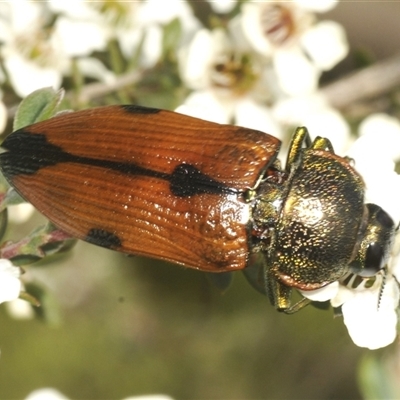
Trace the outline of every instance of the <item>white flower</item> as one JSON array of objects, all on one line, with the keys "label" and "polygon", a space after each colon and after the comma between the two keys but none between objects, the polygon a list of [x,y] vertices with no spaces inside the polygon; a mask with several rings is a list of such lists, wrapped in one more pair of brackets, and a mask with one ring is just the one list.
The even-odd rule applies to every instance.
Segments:
[{"label": "white flower", "polygon": [[181,51],[179,57],[181,76],[187,86],[194,90],[176,111],[220,123],[233,123],[270,133],[276,136],[281,136],[280,128],[274,119],[269,109],[265,104],[274,86],[273,80],[269,74],[270,70],[263,65],[257,57],[252,59],[250,55],[235,47],[234,43],[225,31],[218,29],[211,31],[204,29],[198,31],[189,45]]},{"label": "white flower", "polygon": [[62,394],[62,393],[57,390],[53,388],[42,388],[33,391],[24,399],[27,400],[68,400],[68,398]]},{"label": "white flower", "polygon": [[351,289],[345,286],[341,285],[337,296],[330,300],[334,307],[341,306],[344,322],[351,338],[356,345],[372,349],[381,348],[393,343],[397,335],[397,310],[399,302],[399,289],[398,284],[392,274],[388,273],[383,279],[383,275],[377,275],[374,284],[370,287],[366,286],[369,280],[364,279],[361,284]]},{"label": "white flower", "polygon": [[360,137],[349,150],[348,155],[354,160],[355,168],[362,176],[366,185],[366,202],[377,204],[385,210],[392,218],[397,226],[400,221],[400,207],[398,206],[400,199],[400,177],[394,170],[395,164],[400,158],[400,122],[394,118],[384,114],[374,114],[365,119],[360,126]]},{"label": "white flower", "polygon": [[[67,400],[69,399],[57,390],[53,388],[42,388],[34,391],[29,394],[24,400]],[[132,396],[124,398],[123,400],[173,400],[171,396],[160,394],[149,394],[151,395]]]},{"label": "white flower", "polygon": [[331,142],[336,154],[344,154],[348,149],[352,141],[350,128],[343,116],[336,110],[329,105],[326,101],[317,91],[309,95],[293,97],[280,100],[273,106],[273,116],[284,126],[292,127],[303,126],[307,127],[312,139],[318,136],[328,138]]},{"label": "white flower", "polygon": [[9,260],[5,259],[0,259],[0,303],[17,299],[20,293],[21,289],[21,283],[20,279],[21,272],[20,268],[14,266]]},{"label": "white flower", "polygon": [[243,33],[252,47],[261,54],[267,57],[272,57],[277,76],[282,89],[289,95],[297,95],[312,92],[317,88],[320,75],[322,71],[329,70],[345,57],[349,51],[344,29],[334,21],[324,21],[315,23],[315,18],[313,12],[325,11],[334,6],[336,2],[332,0],[321,1],[304,1],[296,0],[288,2],[282,2],[269,0],[261,2],[248,2],[242,6],[241,25]]},{"label": "white flower", "polygon": [[212,9],[217,13],[228,13],[233,10],[236,5],[237,5],[237,1],[235,0],[207,0],[211,6]]},{"label": "white flower", "polygon": [[100,51],[105,49],[107,44],[107,38],[105,32],[97,22],[90,21],[75,20],[61,16],[55,21],[54,34],[58,40],[60,46],[65,55],[72,57],[79,57],[88,55],[95,51]]},{"label": "white flower", "polygon": [[57,88],[61,85],[61,71],[64,67],[64,58],[61,54],[61,49],[54,43],[52,35],[44,29],[44,25],[48,19],[42,4],[21,0],[4,2],[0,3],[0,12],[3,17],[0,22],[0,39],[3,43],[1,50],[4,65],[15,92],[22,97],[41,87],[51,86]]},{"label": "white flower", "polygon": [[8,217],[9,221],[15,223],[19,224],[24,223],[33,215],[35,209],[34,208],[30,203],[23,203],[16,205],[12,205],[8,207]]},{"label": "white flower", "polygon": [[[7,122],[7,109],[4,103],[0,99],[0,132],[1,134],[4,130],[6,126]],[[1,95],[1,91],[0,93]]]},{"label": "white flower", "polygon": [[60,88],[63,76],[70,73],[71,57],[84,56],[96,50],[101,50],[105,48],[106,43],[97,25],[92,23],[83,23],[79,21],[72,21],[62,17],[58,17],[52,29],[48,28],[53,17],[47,8],[48,4],[23,0],[18,1],[8,1],[0,3],[0,12],[3,17],[0,21],[0,39],[3,44],[1,51],[3,62],[12,86],[17,94],[23,98],[35,90],[44,87]]},{"label": "white flower", "polygon": [[32,319],[36,316],[31,305],[28,301],[19,298],[14,300],[6,302],[5,305],[7,311],[12,318],[18,320],[27,320]]},{"label": "white flower", "polygon": [[307,55],[312,59],[316,66],[325,71],[332,69],[338,62],[345,58],[348,52],[348,46],[344,28],[340,25],[333,21],[322,21],[314,26],[313,28],[306,31],[300,38],[300,42]]},{"label": "white flower", "polygon": [[150,0],[143,2],[115,0],[111,2],[105,1],[88,2],[84,0],[75,0],[67,2],[63,0],[49,0],[48,5],[55,12],[62,13],[59,24],[80,27],[88,30],[84,38],[79,32],[69,29],[70,35],[65,37],[65,47],[74,49],[81,40],[83,46],[86,40],[97,40],[99,46],[105,46],[109,40],[116,39],[120,45],[123,55],[128,59],[135,55],[139,45],[143,46],[140,56],[140,62],[142,67],[150,68],[159,60],[162,49],[162,25],[167,24],[175,18],[180,20],[183,30],[183,37],[190,37],[195,30],[199,27],[199,23],[187,3],[176,0],[168,0],[168,2],[161,2],[157,0]]},{"label": "white flower", "polygon": [[322,302],[330,300],[336,296],[339,290],[339,283],[340,282],[336,281],[330,284],[323,287],[322,288],[310,291],[300,291],[303,296],[313,301],[315,301]]}]

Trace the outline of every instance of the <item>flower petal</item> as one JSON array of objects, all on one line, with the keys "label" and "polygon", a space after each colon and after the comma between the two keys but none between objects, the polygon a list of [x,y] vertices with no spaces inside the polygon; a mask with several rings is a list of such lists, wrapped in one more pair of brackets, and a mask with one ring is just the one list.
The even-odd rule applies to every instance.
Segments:
[{"label": "flower petal", "polygon": [[33,391],[24,399],[27,400],[67,400],[69,399],[57,390],[52,388],[42,388]]},{"label": "flower petal", "polygon": [[[356,140],[349,150],[348,155],[355,160],[355,168],[363,177],[366,187],[366,201],[377,204],[390,214],[396,225],[400,220],[400,209],[398,205],[400,201],[400,177],[394,170],[394,162],[392,157],[396,156],[398,152],[397,145],[400,145],[400,128],[394,120],[387,124],[383,116],[377,116],[363,124],[363,135]],[[379,134],[379,140],[376,139]],[[374,160],[373,164],[370,160]]]},{"label": "flower petal", "polygon": [[14,266],[9,260],[5,259],[0,259],[0,303],[17,299],[21,291],[20,270],[19,268]]},{"label": "flower petal", "polygon": [[349,49],[345,31],[343,27],[337,23],[332,21],[323,21],[306,31],[300,38],[301,43],[305,51],[313,61],[317,67],[325,71],[333,68],[338,63],[345,58],[348,53]]},{"label": "flower petal", "polygon": [[5,305],[9,314],[13,319],[20,320],[24,320],[33,319],[35,315],[35,314],[31,305],[29,302],[22,299],[17,298],[17,299],[10,301],[6,302]]},{"label": "flower petal", "polygon": [[15,223],[19,224],[20,223],[24,223],[33,215],[35,208],[29,203],[23,203],[16,205],[12,205],[8,207],[8,213],[9,221]]},{"label": "flower petal", "polygon": [[7,118],[8,116],[7,109],[4,103],[0,99],[0,132],[1,134],[4,130],[6,126],[8,118]]},{"label": "flower petal", "polygon": [[233,10],[234,7],[236,6],[237,2],[236,0],[207,0],[210,4],[213,10],[217,13],[228,13]]},{"label": "flower petal", "polygon": [[393,160],[396,161],[400,159],[400,123],[398,119],[383,113],[375,113],[365,118],[361,123],[359,129],[359,136],[367,136],[371,138],[375,150],[379,147],[378,152],[383,152]]},{"label": "flower petal", "polygon": [[63,50],[68,56],[83,56],[91,54],[94,51],[100,51],[105,49],[107,42],[107,36],[104,29],[103,29],[96,23],[85,21],[78,21],[63,17],[59,17],[56,22],[55,27],[55,36],[56,34]]},{"label": "flower petal", "polygon": [[192,93],[186,98],[185,103],[178,107],[175,111],[195,117],[219,123],[226,124],[230,122],[233,114],[233,106],[229,103],[222,103],[211,91],[206,90],[202,91],[197,91]]},{"label": "flower petal", "polygon": [[181,51],[179,55],[179,64],[182,78],[190,88],[198,89],[207,86],[208,82],[208,70],[209,70],[213,55],[213,47],[215,44],[213,37],[210,31],[206,29],[203,29],[197,32],[189,46]]},{"label": "flower petal", "polygon": [[262,55],[269,56],[272,51],[272,47],[269,41],[265,35],[262,28],[261,21],[261,9],[262,3],[247,2],[242,7],[241,19],[240,20],[243,33],[246,38],[251,46]]},{"label": "flower petal", "polygon": [[245,97],[237,102],[235,114],[235,124],[237,125],[246,127],[252,129],[256,129],[273,135],[279,138],[282,138],[282,131],[280,126],[273,117],[269,108],[258,103],[250,97]]},{"label": "flower petal", "polygon": [[319,289],[314,290],[310,291],[300,291],[303,296],[313,301],[318,301],[322,302],[325,301],[330,300],[336,296],[338,292],[339,288],[339,283],[336,281]]},{"label": "flower petal", "polygon": [[399,294],[399,290],[397,284],[393,278],[387,279],[381,297],[379,301],[379,293],[375,290],[364,290],[343,304],[342,307],[344,322],[353,341],[357,346],[373,349],[384,347],[392,343],[395,339],[397,335],[397,316],[396,309],[398,304]]},{"label": "flower petal", "polygon": [[318,69],[311,63],[307,59],[301,51],[297,48],[293,48],[290,50],[280,50],[275,53],[273,60],[274,65],[280,86],[285,93],[292,96],[311,93],[315,91],[318,85],[319,73]]},{"label": "flower petal", "polygon": [[60,87],[62,78],[61,72],[53,68],[40,67],[31,61],[23,59],[22,57],[15,53],[6,56],[4,60],[4,65],[7,70],[13,88],[20,97],[25,97],[36,90],[45,87],[52,87],[57,90]]}]

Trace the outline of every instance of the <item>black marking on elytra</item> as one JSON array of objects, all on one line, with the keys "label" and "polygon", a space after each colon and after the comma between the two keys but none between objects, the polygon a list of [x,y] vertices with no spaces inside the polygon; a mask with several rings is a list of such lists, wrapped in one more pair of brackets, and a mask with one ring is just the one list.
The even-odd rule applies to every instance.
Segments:
[{"label": "black marking on elytra", "polygon": [[49,143],[44,135],[35,135],[23,130],[18,130],[6,138],[1,147],[7,151],[4,153],[0,154],[0,166],[6,178],[12,180],[14,176],[21,174],[34,174],[40,169],[49,166],[55,165],[59,163],[70,161],[71,155],[63,151],[61,147]]},{"label": "black marking on elytra", "polygon": [[179,164],[174,170],[169,179],[171,192],[175,195],[181,197],[193,196],[193,195],[205,193],[210,194],[219,194],[233,191],[224,185],[203,173],[191,164]]},{"label": "black marking on elytra", "polygon": [[84,240],[90,243],[103,247],[111,249],[116,249],[120,248],[122,243],[120,238],[116,235],[108,231],[101,229],[91,228],[87,234]]},{"label": "black marking on elytra", "polygon": [[162,110],[156,108],[152,108],[135,105],[122,105],[121,108],[130,113],[139,114],[155,114],[161,112]]},{"label": "black marking on elytra", "polygon": [[123,174],[132,175],[140,175],[152,177],[165,180],[169,182],[171,191],[175,196],[186,197],[198,194],[219,194],[230,193],[234,194],[238,191],[233,189],[203,173],[191,164],[186,164],[182,163],[175,168],[172,174],[164,173],[141,167],[135,164],[80,156],[65,152],[61,147],[48,142],[45,135],[39,134],[32,134],[24,130],[19,130],[10,135],[3,143],[2,147],[7,150],[5,153],[0,154],[0,167],[8,180],[12,181],[14,177],[21,174],[32,175],[42,168],[68,162],[93,166],[117,171]]}]

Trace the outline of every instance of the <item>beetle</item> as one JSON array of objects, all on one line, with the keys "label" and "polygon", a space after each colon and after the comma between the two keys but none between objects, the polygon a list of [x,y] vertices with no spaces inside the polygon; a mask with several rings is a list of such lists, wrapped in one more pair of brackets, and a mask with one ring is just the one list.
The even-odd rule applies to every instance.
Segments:
[{"label": "beetle", "polygon": [[364,276],[372,276],[385,267],[394,232],[394,221],[380,206],[364,203],[364,183],[347,158],[336,156],[329,139],[318,137],[312,142],[306,127],[295,130],[284,168],[277,159],[281,143],[277,138],[256,130],[229,125],[221,125],[169,111],[132,105],[101,107],[63,114],[18,130],[7,137],[1,146],[5,150],[0,156],[0,167],[5,177],[18,193],[61,229],[72,236],[100,246],[127,253],[162,259],[207,272],[247,271],[256,255],[261,258],[262,284],[271,302],[279,311],[290,313],[297,311],[309,302],[306,298],[292,306],[291,295],[293,289],[310,290],[321,288],[351,272]]}]

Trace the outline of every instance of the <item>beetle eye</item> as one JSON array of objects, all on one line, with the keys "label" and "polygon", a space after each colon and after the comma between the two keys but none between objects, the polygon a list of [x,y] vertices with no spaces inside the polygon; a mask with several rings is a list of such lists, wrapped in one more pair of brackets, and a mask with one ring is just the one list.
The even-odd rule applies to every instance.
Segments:
[{"label": "beetle eye", "polygon": [[368,247],[366,252],[364,268],[357,272],[362,277],[372,277],[381,270],[384,266],[385,257],[383,249],[381,245],[377,243],[371,243]]}]

